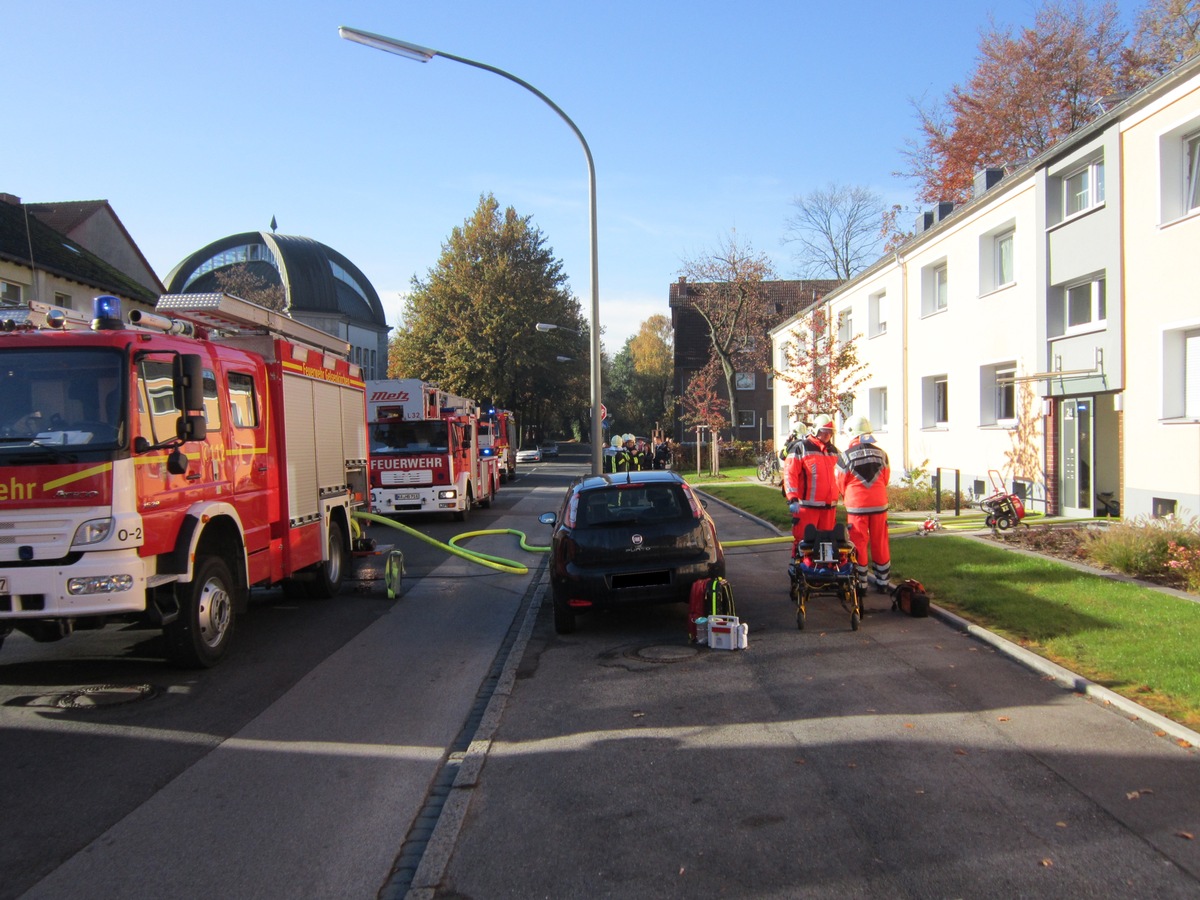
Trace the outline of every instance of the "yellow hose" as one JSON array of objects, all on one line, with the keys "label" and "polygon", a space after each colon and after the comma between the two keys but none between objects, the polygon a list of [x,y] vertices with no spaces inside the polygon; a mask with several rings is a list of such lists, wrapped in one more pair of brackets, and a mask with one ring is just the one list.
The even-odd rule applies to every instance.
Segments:
[{"label": "yellow hose", "polygon": [[456,541],[472,537],[491,534],[510,534],[519,535],[521,548],[531,552],[547,552],[550,547],[537,547],[526,544],[526,535],[519,531],[508,529],[480,530],[456,535],[447,543],[436,540],[403,523],[375,514],[363,512],[354,512],[354,518],[373,522],[394,528],[459,557],[509,574],[527,574],[529,570],[527,566],[515,561],[469,550],[455,545]]}]

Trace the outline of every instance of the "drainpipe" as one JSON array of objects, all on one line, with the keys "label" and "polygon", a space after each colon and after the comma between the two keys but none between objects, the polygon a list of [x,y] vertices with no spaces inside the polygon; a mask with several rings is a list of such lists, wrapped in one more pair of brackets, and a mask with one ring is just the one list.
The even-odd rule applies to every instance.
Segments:
[{"label": "drainpipe", "polygon": [[901,271],[901,316],[902,364],[901,401],[902,411],[902,458],[905,471],[911,469],[909,430],[909,384],[908,333],[908,293],[907,262],[898,250],[895,254],[895,260]]}]

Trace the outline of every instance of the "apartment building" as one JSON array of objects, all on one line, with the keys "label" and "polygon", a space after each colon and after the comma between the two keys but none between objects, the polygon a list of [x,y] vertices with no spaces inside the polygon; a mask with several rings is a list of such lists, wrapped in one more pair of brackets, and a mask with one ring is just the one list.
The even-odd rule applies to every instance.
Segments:
[{"label": "apartment building", "polygon": [[[1119,508],[1124,516],[1200,512],[1200,265],[1193,261],[1200,234],[1197,179],[1200,130],[1200,58],[1185,64],[1014,172],[980,172],[972,200],[956,209],[944,204],[922,216],[917,234],[898,250],[825,297],[832,341],[855,339],[868,376],[842,415],[866,414],[892,457],[894,478],[919,468],[940,475],[946,488],[956,476],[965,492],[990,493],[993,476],[1036,508],[1071,516],[1088,516]],[[783,346],[811,311],[803,311],[771,332],[776,360],[784,359]],[[781,415],[795,407],[784,379],[776,379],[775,405]]]}]

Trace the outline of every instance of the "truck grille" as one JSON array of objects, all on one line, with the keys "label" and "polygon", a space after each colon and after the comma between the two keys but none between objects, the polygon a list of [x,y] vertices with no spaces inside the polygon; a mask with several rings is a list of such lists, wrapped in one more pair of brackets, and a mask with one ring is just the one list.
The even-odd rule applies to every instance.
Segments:
[{"label": "truck grille", "polygon": [[73,533],[73,519],[57,517],[51,518],[6,519],[0,522],[0,561],[18,561],[18,547],[27,546],[35,547],[34,556],[39,559],[64,557],[67,553]]}]

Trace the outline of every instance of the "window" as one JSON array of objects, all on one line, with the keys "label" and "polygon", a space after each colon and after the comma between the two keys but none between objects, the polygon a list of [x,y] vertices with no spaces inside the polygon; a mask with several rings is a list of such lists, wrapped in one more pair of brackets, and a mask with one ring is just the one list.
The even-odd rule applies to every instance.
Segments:
[{"label": "window", "polygon": [[944,260],[922,269],[922,315],[926,316],[940,312],[946,309],[948,305],[948,266]]},{"label": "window", "polygon": [[6,306],[17,306],[21,305],[22,291],[22,286],[18,284],[0,279],[0,303]]},{"label": "window", "polygon": [[1094,326],[1104,323],[1106,319],[1106,298],[1105,279],[1099,278],[1066,288],[1065,295],[1065,318],[1066,332],[1081,330],[1090,330]]},{"label": "window", "polygon": [[1015,380],[1016,374],[1016,365],[1014,361],[981,367],[980,372],[980,424],[984,426],[1013,423],[1017,417],[1015,402],[1016,396]]},{"label": "window", "polygon": [[946,426],[949,420],[948,407],[948,377],[944,374],[926,377],[922,379],[922,428],[938,428]]},{"label": "window", "polygon": [[1064,217],[1069,217],[1097,206],[1104,202],[1104,167],[1103,158],[1092,162],[1063,177],[1063,203]]},{"label": "window", "polygon": [[231,372],[228,376],[228,388],[231,411],[232,424],[237,427],[257,427],[258,423],[254,381],[252,376],[244,373]]},{"label": "window", "polygon": [[1162,359],[1162,417],[1168,419],[1200,419],[1200,324],[1164,332]]},{"label": "window", "polygon": [[54,297],[54,305],[63,308],[72,308],[71,295],[63,292],[55,292]]},{"label": "window", "polygon": [[1190,211],[1200,207],[1200,131],[1184,138],[1185,161],[1184,184],[1184,212]]},{"label": "window", "polygon": [[1170,517],[1176,515],[1177,503],[1176,499],[1167,499],[1154,497],[1152,500],[1152,518],[1156,519]]},{"label": "window", "polygon": [[739,372],[735,374],[734,384],[735,390],[754,390],[756,377],[754,373]]},{"label": "window", "polygon": [[752,410],[744,410],[738,409],[738,426],[741,428],[751,428],[755,426],[755,412]]},{"label": "window", "polygon": [[870,295],[868,300],[869,336],[872,337],[886,333],[887,329],[887,313],[886,292],[883,291]]},{"label": "window", "polygon": [[888,422],[888,408],[887,387],[873,388],[868,391],[868,403],[869,413],[868,417],[874,429],[879,430],[886,429]]},{"label": "window", "polygon": [[994,243],[995,288],[1012,284],[1014,280],[1013,255],[1014,231],[1010,230],[996,237]]},{"label": "window", "polygon": [[853,336],[852,310],[847,309],[839,312],[837,318],[837,338],[838,342],[844,344],[849,342]]}]

